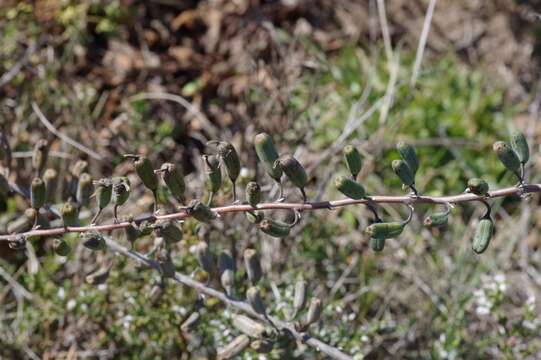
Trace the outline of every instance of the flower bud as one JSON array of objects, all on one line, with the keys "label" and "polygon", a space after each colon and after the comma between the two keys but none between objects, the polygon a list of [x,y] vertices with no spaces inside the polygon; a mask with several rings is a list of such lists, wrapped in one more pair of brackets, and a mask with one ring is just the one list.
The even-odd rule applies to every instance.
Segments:
[{"label": "flower bud", "polygon": [[255,210],[256,211],[249,211],[245,212],[245,215],[248,221],[253,224],[259,224],[264,218],[264,212]]},{"label": "flower bud", "polygon": [[20,237],[19,235],[16,239],[8,241],[8,246],[10,249],[17,250],[22,250],[26,249],[27,245],[27,237],[22,235]]},{"label": "flower bud", "polygon": [[259,339],[252,341],[250,345],[251,349],[252,349],[258,353],[263,354],[270,353],[272,350],[274,345],[272,341],[268,339]]},{"label": "flower bud", "polygon": [[448,221],[449,214],[446,210],[445,212],[438,212],[431,214],[424,219],[424,225],[428,227],[441,227],[447,225]]},{"label": "flower bud", "polygon": [[518,156],[516,152],[506,143],[502,141],[499,141],[493,144],[493,149],[496,153],[499,159],[509,171],[516,173],[520,167],[520,161]]},{"label": "flower bud", "polygon": [[188,214],[194,217],[196,220],[207,223],[215,219],[218,215],[213,211],[212,211],[210,207],[204,204],[197,200],[193,200],[190,205],[187,209]]},{"label": "flower bud", "polygon": [[358,150],[354,146],[350,145],[346,145],[343,150],[344,157],[345,159],[346,165],[351,174],[353,179],[356,179],[362,167],[362,158]]},{"label": "flower bud", "polygon": [[399,142],[397,145],[397,149],[401,157],[406,163],[412,172],[414,178],[419,166],[419,160],[415,148],[411,145],[407,144],[404,142]]},{"label": "flower bud", "polygon": [[135,156],[136,160],[134,162],[134,166],[137,174],[141,180],[145,187],[152,191],[156,191],[158,187],[158,181],[156,175],[149,159],[145,157],[141,156]]},{"label": "flower bud", "polygon": [[385,245],[385,238],[379,238],[371,237],[369,241],[370,247],[371,247],[373,251],[375,251],[379,252],[383,250]]},{"label": "flower bud", "polygon": [[529,159],[530,154],[529,153],[529,147],[526,139],[523,133],[519,132],[514,132],[511,137],[511,146],[512,148],[518,156],[519,159],[522,164],[526,164]]},{"label": "flower bud", "polygon": [[226,294],[230,297],[234,295],[234,273],[231,269],[227,269],[222,272],[222,273],[220,277],[220,281],[222,286],[226,292]]},{"label": "flower bud", "polygon": [[90,198],[93,193],[93,184],[91,176],[87,173],[83,173],[79,178],[77,189],[76,198],[78,203],[82,206],[88,205]]},{"label": "flower bud", "polygon": [[72,202],[68,201],[63,206],[61,210],[61,214],[64,226],[66,227],[73,226],[77,226],[78,224],[78,210],[77,208]]},{"label": "flower bud", "polygon": [[101,179],[93,184],[97,185],[96,186],[95,195],[98,207],[100,210],[105,208],[111,200],[112,192],[112,181],[109,179]]},{"label": "flower bud", "polygon": [[237,314],[233,316],[232,323],[234,327],[243,333],[250,337],[254,338],[263,337],[266,333],[266,329],[264,325],[244,315]]},{"label": "flower bud", "polygon": [[480,254],[484,252],[487,248],[490,242],[494,229],[494,225],[491,219],[488,217],[480,220],[477,226],[475,234],[473,239],[472,248],[475,253]]},{"label": "flower bud", "polygon": [[299,188],[303,188],[307,185],[308,181],[308,177],[303,166],[291,155],[285,155],[279,159],[279,163],[281,168],[288,178],[293,184]]},{"label": "flower bud", "polygon": [[91,232],[81,233],[80,238],[83,242],[83,246],[84,246],[89,249],[94,251],[105,250],[106,248],[106,243],[104,238],[102,234],[98,232],[93,231]]},{"label": "flower bud", "polygon": [[9,183],[6,177],[2,174],[0,174],[0,198],[3,197],[7,197],[11,190]]},{"label": "flower bud", "polygon": [[45,184],[41,178],[35,177],[31,184],[31,204],[32,208],[37,209],[41,208],[45,203],[46,195],[46,191]]},{"label": "flower bud", "polygon": [[312,298],[308,311],[304,324],[306,326],[308,326],[320,320],[323,306],[321,300],[317,298]]},{"label": "flower bud", "polygon": [[280,181],[282,174],[282,169],[276,164],[276,160],[278,160],[278,154],[274,145],[272,138],[266,133],[260,133],[255,136],[254,140],[254,144],[257,156],[262,163],[268,175],[276,181]]},{"label": "flower bud", "polygon": [[200,320],[200,313],[194,310],[182,324],[181,327],[181,331],[184,333],[188,333],[194,330],[198,324]]},{"label": "flower bud", "polygon": [[257,183],[252,181],[247,184],[245,194],[246,192],[246,199],[251,206],[255,208],[260,203],[261,199],[261,191],[260,187]]},{"label": "flower bud", "polygon": [[414,185],[414,175],[412,171],[405,161],[403,160],[395,160],[393,161],[392,162],[392,166],[393,170],[403,183],[403,184],[407,186],[411,186]]},{"label": "flower bud", "polygon": [[46,192],[46,202],[49,203],[53,203],[57,192],[58,184],[59,180],[58,177],[58,173],[55,169],[49,168],[50,169],[46,169],[43,175],[43,180],[45,184]]},{"label": "flower bud", "polygon": [[248,303],[249,303],[254,311],[259,314],[263,314],[263,316],[266,312],[266,307],[262,299],[259,290],[255,287],[253,286],[247,289],[246,295]]},{"label": "flower bud", "polygon": [[158,236],[163,238],[167,244],[174,244],[179,242],[183,239],[183,234],[180,228],[172,221],[167,221],[167,222],[157,225],[155,228]]},{"label": "flower bud", "polygon": [[225,166],[227,174],[231,181],[235,183],[240,173],[240,160],[237,152],[233,145],[227,142],[219,142],[217,147],[218,151],[218,154]]},{"label": "flower bud", "polygon": [[214,258],[209,248],[207,243],[204,241],[199,241],[195,248],[196,256],[199,264],[202,269],[210,274],[213,272],[214,266]]},{"label": "flower bud", "polygon": [[263,219],[259,224],[259,228],[265,233],[273,237],[282,238],[287,236],[290,232],[291,226],[282,222],[271,219]]},{"label": "flower bud", "polygon": [[174,164],[170,163],[164,163],[160,169],[164,181],[171,193],[179,202],[184,203],[185,201],[185,192],[186,188],[183,174],[181,170]]},{"label": "flower bud", "polygon": [[97,285],[102,284],[106,282],[109,276],[110,272],[110,267],[104,267],[106,268],[99,269],[89,274],[85,277],[85,282],[92,285]]},{"label": "flower bud", "polygon": [[229,252],[229,251],[225,250],[220,253],[218,260],[218,265],[219,273],[221,274],[226,270],[230,270],[234,272],[235,270],[235,261]]},{"label": "flower bud", "polygon": [[37,210],[32,208],[29,208],[24,211],[23,215],[19,217],[13,221],[8,224],[7,228],[7,232],[10,234],[21,233],[30,230],[35,222],[38,215]]},{"label": "flower bud", "polygon": [[368,226],[365,230],[366,234],[374,238],[381,238],[386,239],[395,237],[401,234],[406,224],[399,222],[383,222],[379,223],[374,223]]},{"label": "flower bud", "polygon": [[142,236],[141,231],[137,228],[131,224],[130,225],[124,228],[125,235],[127,240],[133,245],[138,238]]},{"label": "flower bud", "polygon": [[236,357],[243,351],[247,348],[250,342],[249,338],[245,335],[240,335],[234,339],[234,340],[224,347],[218,350],[217,355],[217,360],[223,360],[232,359]]},{"label": "flower bud", "polygon": [[128,177],[123,177],[119,178],[115,178],[113,181],[112,192],[112,201],[116,206],[120,206],[124,204],[128,200],[130,193],[130,183]]},{"label": "flower bud", "polygon": [[340,176],[336,178],[335,183],[336,188],[343,194],[348,197],[352,199],[357,200],[362,199],[365,195],[365,190],[363,186],[357,182],[345,176]]},{"label": "flower bud", "polygon": [[63,239],[55,238],[53,241],[53,249],[56,254],[63,257],[68,256],[71,250],[71,248],[68,243],[64,240]]},{"label": "flower bud", "polygon": [[221,171],[218,159],[214,156],[203,155],[203,158],[205,166],[205,172],[207,176],[206,183],[208,191],[214,194],[218,192],[222,184],[222,180]]},{"label": "flower bud", "polygon": [[244,259],[244,263],[246,270],[248,278],[252,285],[256,285],[259,280],[260,280],[262,276],[262,272],[260,262],[257,253],[254,249],[246,249],[243,254]]},{"label": "flower bud", "polygon": [[35,145],[32,156],[32,166],[38,176],[40,175],[46,164],[48,158],[48,154],[49,146],[47,141],[41,138]]},{"label": "flower bud", "polygon": [[307,283],[304,279],[300,279],[299,278],[295,284],[293,307],[296,314],[303,310],[304,307],[306,303],[307,289]]},{"label": "flower bud", "polygon": [[478,178],[472,178],[468,180],[467,187],[468,191],[472,193],[480,196],[484,196],[488,193],[489,187],[488,183],[482,179]]},{"label": "flower bud", "polygon": [[175,268],[171,258],[171,255],[169,251],[166,247],[163,247],[158,250],[156,258],[161,272],[163,277],[174,277],[175,273]]}]

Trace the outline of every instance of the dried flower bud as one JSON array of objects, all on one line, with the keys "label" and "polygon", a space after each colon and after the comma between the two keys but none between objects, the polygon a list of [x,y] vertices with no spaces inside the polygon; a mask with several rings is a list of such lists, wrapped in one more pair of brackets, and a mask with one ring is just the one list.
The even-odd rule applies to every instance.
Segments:
[{"label": "dried flower bud", "polygon": [[95,195],[98,207],[100,210],[103,209],[110,203],[112,194],[112,181],[109,179],[101,179],[93,184],[97,185],[96,186]]},{"label": "dried flower bud", "polygon": [[263,222],[264,217],[264,213],[263,211],[259,211],[255,210],[257,211],[249,211],[245,212],[245,215],[247,219],[250,223],[257,224],[261,223],[262,220]]},{"label": "dried flower bud", "polygon": [[236,190],[235,192],[236,185],[236,181],[240,173],[241,166],[239,157],[237,152],[233,145],[227,142],[218,142],[217,148],[219,157],[221,158],[226,170],[227,174],[231,181],[233,185],[233,190],[236,198]]},{"label": "dried flower bud", "polygon": [[343,194],[348,197],[352,199],[357,200],[362,199],[365,195],[365,190],[363,186],[357,182],[345,176],[340,176],[336,178],[335,183],[336,188]]},{"label": "dried flower bud", "polygon": [[304,324],[306,326],[308,326],[316,322],[320,319],[323,307],[321,300],[317,298],[312,298]]},{"label": "dried flower bud", "polygon": [[126,239],[133,245],[138,238],[142,236],[141,231],[137,228],[131,224],[130,225],[124,228],[125,236],[126,234]]},{"label": "dried flower bud", "polygon": [[95,271],[87,275],[85,278],[86,283],[93,285],[97,285],[102,284],[106,282],[109,276],[110,272],[110,266],[103,268]]},{"label": "dried flower bud", "polygon": [[402,222],[383,222],[379,223],[374,223],[368,226],[365,230],[366,234],[374,238],[381,238],[386,239],[395,237],[401,234],[406,224]]},{"label": "dried flower bud", "polygon": [[34,178],[31,184],[31,204],[32,208],[37,209],[41,208],[45,203],[46,195],[46,191],[45,184],[41,178]]},{"label": "dried flower bud", "polygon": [[261,191],[260,187],[257,183],[252,181],[247,184],[245,192],[246,198],[246,199],[251,206],[255,208],[257,205],[261,200]]},{"label": "dried flower bud", "polygon": [[279,159],[280,166],[285,174],[292,183],[299,188],[303,188],[307,185],[308,181],[308,177],[303,166],[291,155],[285,155]]},{"label": "dried flower bud", "polygon": [[186,320],[182,323],[181,327],[181,331],[184,333],[188,333],[194,330],[198,324],[200,320],[200,316],[199,312],[195,311],[190,314]]},{"label": "dried flower bud", "polygon": [[158,189],[158,181],[156,175],[149,159],[145,157],[141,156],[135,156],[134,166],[137,174],[141,180],[145,187],[154,192]]},{"label": "dried flower bud", "polygon": [[214,266],[214,259],[213,255],[210,250],[207,243],[204,241],[199,241],[196,246],[195,249],[196,256],[199,264],[202,269],[210,274],[213,272]]},{"label": "dried flower bud", "polygon": [[23,215],[19,217],[13,221],[9,223],[7,227],[7,231],[9,234],[20,233],[30,230],[35,222],[38,215],[37,210],[32,208],[29,208],[24,211]]},{"label": "dried flower bud", "polygon": [[45,184],[46,192],[46,202],[49,203],[53,203],[54,201],[58,186],[58,173],[55,169],[49,168],[50,169],[46,169],[43,175],[43,180]]},{"label": "dried flower bud", "polygon": [[84,246],[89,249],[94,251],[105,250],[106,248],[106,243],[104,238],[102,234],[101,233],[92,231],[93,232],[82,233],[80,234],[80,238],[83,242],[83,246]]},{"label": "dried flower bud", "polygon": [[350,145],[346,145],[343,150],[345,160],[347,167],[351,174],[353,179],[357,178],[358,175],[362,167],[362,158],[358,150],[354,146]]},{"label": "dried flower bud", "polygon": [[518,156],[516,152],[506,143],[502,141],[499,141],[493,144],[493,149],[496,153],[499,159],[509,171],[516,173],[520,167],[520,161]]},{"label": "dried flower bud", "polygon": [[234,273],[231,269],[227,269],[222,272],[222,273],[220,277],[220,281],[222,286],[226,292],[226,294],[230,297],[234,295]]},{"label": "dried flower bud", "polygon": [[62,239],[57,238],[53,240],[53,249],[54,251],[57,255],[65,257],[66,256],[70,253],[71,249],[69,245],[66,241]]},{"label": "dried flower bud", "polygon": [[113,179],[112,194],[112,201],[116,206],[120,206],[124,204],[128,200],[130,193],[130,183],[128,177],[117,178]]},{"label": "dried flower bud", "polygon": [[489,187],[488,183],[482,179],[478,178],[473,178],[468,180],[467,187],[468,191],[472,193],[480,196],[484,196],[488,193]]},{"label": "dried flower bud", "polygon": [[76,198],[78,203],[82,206],[86,206],[90,202],[90,198],[93,193],[94,189],[93,188],[93,184],[91,176],[87,173],[83,173],[79,178],[77,189]]},{"label": "dried flower bud", "polygon": [[405,161],[403,160],[396,160],[392,161],[392,166],[393,170],[403,183],[403,184],[407,186],[411,186],[415,183],[414,179],[414,175],[412,171]]},{"label": "dried flower bud", "polygon": [[260,262],[257,253],[254,249],[246,249],[243,254],[244,259],[244,263],[246,270],[248,278],[252,285],[256,285],[259,280],[260,280],[262,276],[262,272]]},{"label": "dried flower bud", "polygon": [[279,182],[282,175],[282,169],[276,164],[276,160],[278,160],[278,154],[274,145],[272,138],[266,133],[260,133],[255,136],[254,140],[254,144],[257,156],[262,163],[266,171],[270,177]]},{"label": "dried flower bud", "polygon": [[401,157],[406,163],[412,172],[414,178],[419,166],[419,160],[415,148],[411,145],[407,144],[404,142],[399,142],[397,145],[397,149],[399,152]]},{"label": "dried flower bud", "polygon": [[529,160],[529,147],[526,139],[523,133],[519,132],[514,132],[511,137],[511,145],[512,149],[516,152],[521,163],[524,164]]},{"label": "dried flower bud", "polygon": [[205,172],[207,176],[206,183],[208,191],[214,194],[218,192],[222,184],[222,180],[221,171],[218,159],[214,156],[202,155],[205,166]]},{"label": "dried flower bud", "polygon": [[204,204],[197,200],[193,200],[187,210],[188,214],[192,216],[197,220],[203,222],[209,222],[215,219],[218,215],[213,211],[212,211],[210,207]]},{"label": "dried flower bud", "polygon": [[293,306],[295,313],[302,311],[306,303],[307,291],[307,283],[304,279],[300,278],[295,284],[294,297]]},{"label": "dried flower bud", "polygon": [[258,353],[263,354],[269,353],[272,351],[274,343],[270,340],[268,339],[259,339],[252,341],[250,345],[251,349],[252,349]]},{"label": "dried flower bud", "polygon": [[174,164],[170,163],[164,163],[160,169],[164,181],[171,193],[179,202],[184,203],[185,201],[185,192],[186,188],[183,174],[181,170]]},{"label": "dried flower bud", "polygon": [[244,315],[237,314],[233,316],[232,323],[234,327],[243,333],[249,336],[249,337],[256,338],[264,336],[266,333],[266,329],[264,325]]},{"label": "dried flower bud", "polygon": [[64,226],[66,227],[73,226],[77,226],[78,224],[78,210],[77,208],[72,202],[68,201],[63,206],[61,210],[61,214]]},{"label": "dried flower bud", "polygon": [[385,245],[385,238],[379,238],[371,237],[369,241],[370,247],[371,247],[373,251],[375,251],[379,252],[383,250]]},{"label": "dried flower bud", "polygon": [[158,236],[163,238],[167,244],[174,244],[179,242],[183,239],[183,234],[180,228],[172,221],[167,221],[167,222],[160,224],[155,227]]},{"label": "dried flower bud", "polygon": [[46,164],[48,157],[48,150],[49,146],[47,141],[41,138],[35,145],[32,156],[32,166],[38,176],[40,175]]},{"label": "dried flower bud", "polygon": [[449,212],[445,211],[446,212],[438,212],[431,214],[424,219],[424,225],[428,227],[441,227],[447,225],[448,222]]},{"label": "dried flower bud", "polygon": [[494,227],[493,221],[488,217],[487,217],[480,220],[477,226],[475,234],[473,239],[472,248],[475,253],[480,254],[484,252],[487,248],[490,242],[493,233]]},{"label": "dried flower bud", "polygon": [[263,219],[259,224],[259,228],[265,233],[273,237],[282,238],[288,236],[290,232],[291,226],[283,222],[271,219]]},{"label": "dried flower bud", "polygon": [[253,286],[247,289],[246,295],[248,302],[256,313],[265,315],[266,311],[266,307],[262,299],[259,290],[255,287]]},{"label": "dried flower bud", "polygon": [[234,358],[247,348],[250,342],[249,338],[245,335],[240,335],[234,339],[234,340],[224,347],[218,350],[217,357],[218,360],[225,360]]}]

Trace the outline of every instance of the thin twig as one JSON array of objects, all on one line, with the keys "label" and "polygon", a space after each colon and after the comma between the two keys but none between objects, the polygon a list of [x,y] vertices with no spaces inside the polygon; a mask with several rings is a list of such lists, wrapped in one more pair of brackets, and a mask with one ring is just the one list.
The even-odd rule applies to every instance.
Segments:
[{"label": "thin twig", "polygon": [[101,155],[87,147],[77,142],[55,128],[53,124],[49,122],[36,103],[32,101],[32,108],[38,117],[38,118],[44,125],[49,131],[62,140],[72,146],[85,153],[97,160],[102,161],[103,157]]},{"label": "thin twig", "polygon": [[[471,193],[464,193],[455,195],[435,197],[431,196],[413,196],[409,195],[399,196],[368,196],[362,200],[344,199],[339,200],[299,203],[282,203],[278,202],[258,204],[257,210],[291,210],[306,211],[326,209],[333,209],[353,205],[375,203],[386,204],[417,204],[421,203],[428,204],[452,204],[476,201],[482,202],[487,198],[494,198],[541,192],[541,184],[530,184],[519,187],[511,187],[494,190],[488,193],[486,197],[478,196]],[[130,222],[125,221],[115,224],[75,227],[59,227],[55,228],[34,230],[19,234],[0,235],[0,241],[11,241],[15,240],[19,237],[40,236],[50,236],[61,235],[70,232],[76,233],[94,231],[109,231],[126,228],[134,223],[139,224],[146,221],[181,220],[190,217],[185,207],[178,212],[156,216],[151,215],[138,218]],[[215,213],[220,214],[246,212],[253,211],[253,206],[240,204],[212,208]]]},{"label": "thin twig", "polygon": [[432,18],[436,4],[437,0],[431,0],[427,9],[426,15],[424,20],[422,32],[419,41],[414,64],[412,74],[410,81],[410,88],[414,88],[416,82],[418,78],[421,65],[431,23]]},{"label": "thin twig", "polygon": [[[175,272],[173,279],[177,282],[192,288],[198,292],[217,299],[231,307],[233,307],[253,317],[265,322],[274,324],[280,330],[288,334],[297,340],[305,343],[311,347],[335,359],[344,360],[352,360],[352,357],[329,345],[303,332],[298,332],[293,324],[275,318],[270,316],[266,316],[256,313],[248,303],[230,298],[226,294],[197,281],[186,275]],[[109,238],[104,239],[108,248],[117,253],[130,258],[153,269],[159,270],[159,266],[156,262],[141,254],[132,250],[131,251]]]}]

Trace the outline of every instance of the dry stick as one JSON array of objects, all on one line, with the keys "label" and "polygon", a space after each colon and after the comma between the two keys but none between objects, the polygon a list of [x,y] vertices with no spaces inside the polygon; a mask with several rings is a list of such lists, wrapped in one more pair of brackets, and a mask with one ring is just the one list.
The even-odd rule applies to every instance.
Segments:
[{"label": "dry stick", "polygon": [[[494,198],[541,192],[541,184],[530,184],[519,187],[509,187],[490,191],[486,197],[479,196],[471,193],[464,193],[455,195],[435,197],[431,196],[414,196],[410,195],[398,196],[368,196],[364,199],[359,200],[347,199],[328,201],[297,203],[281,203],[279,202],[258,204],[257,210],[293,210],[306,211],[324,209],[331,209],[360,204],[377,203],[400,204],[417,204],[421,203],[428,204],[452,204],[476,201],[482,202],[487,198]],[[71,227],[59,227],[55,228],[34,230],[19,234],[1,235],[0,241],[11,241],[15,240],[19,237],[61,235],[70,232],[108,231],[125,228],[135,223],[139,224],[145,221],[180,220],[190,217],[185,207],[181,211],[173,213],[156,216],[145,216],[135,219],[131,222],[126,221],[115,224],[110,224],[93,226]],[[231,205],[213,208],[212,210],[219,214],[246,212],[253,211],[252,205]]]},{"label": "dry stick", "polygon": [[[269,322],[269,320],[281,330],[287,333],[299,341],[301,341],[335,359],[344,360],[352,360],[352,357],[329,345],[305,333],[298,332],[295,328],[293,324],[275,318],[270,316],[264,316],[255,312],[249,304],[243,301],[235,300],[229,297],[224,293],[207,286],[204,284],[194,280],[190,277],[181,273],[175,272],[173,279],[177,282],[192,288],[202,294],[212,297],[253,317],[265,322]],[[109,238],[104,239],[108,248],[115,252],[132,259],[153,269],[159,270],[159,265],[154,261],[135,251],[131,251]]]},{"label": "dry stick", "polygon": [[36,103],[32,101],[32,108],[38,117],[38,118],[44,125],[49,131],[62,140],[72,146],[85,153],[97,160],[102,161],[103,157],[99,154],[87,147],[77,142],[55,128],[53,124],[49,122]]}]

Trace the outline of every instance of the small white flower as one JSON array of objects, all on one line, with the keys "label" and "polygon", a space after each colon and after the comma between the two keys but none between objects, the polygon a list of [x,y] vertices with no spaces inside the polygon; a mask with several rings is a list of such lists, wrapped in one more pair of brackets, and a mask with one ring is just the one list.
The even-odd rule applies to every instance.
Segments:
[{"label": "small white flower", "polygon": [[77,302],[73,299],[71,299],[67,302],[66,307],[68,311],[70,311],[74,309],[77,304]]}]

